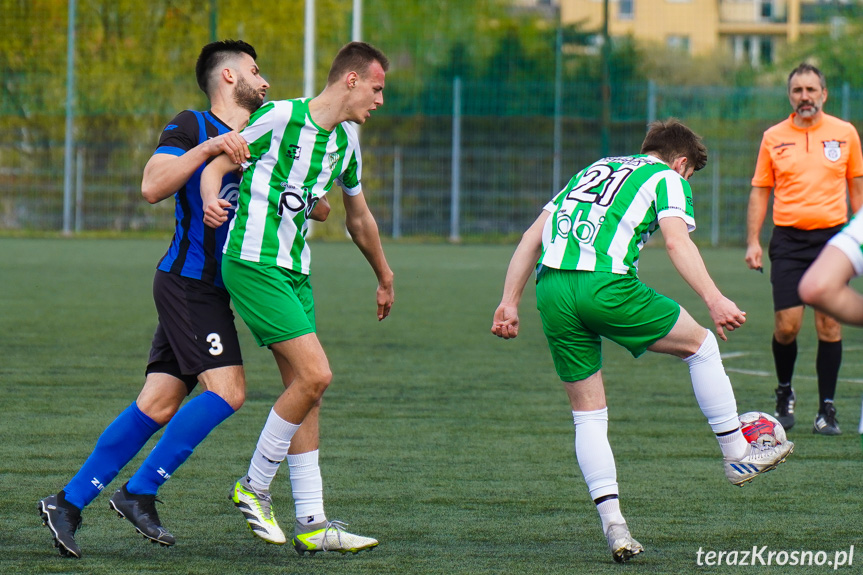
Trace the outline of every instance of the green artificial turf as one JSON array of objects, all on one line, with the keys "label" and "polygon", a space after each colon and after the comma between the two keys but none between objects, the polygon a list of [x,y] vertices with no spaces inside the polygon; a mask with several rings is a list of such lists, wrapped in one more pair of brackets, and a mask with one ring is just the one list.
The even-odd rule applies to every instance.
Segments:
[{"label": "green artificial turf", "polygon": [[[36,511],[37,500],[62,488],[87,457],[100,433],[139,393],[156,316],[150,292],[153,270],[168,242],[154,239],[0,239],[0,573],[173,573],[494,574],[621,573],[828,573],[832,566],[698,566],[698,551],[741,551],[764,546],[770,551],[824,551],[828,559],[861,543],[861,444],[857,432],[863,377],[863,331],[846,328],[844,361],[836,400],[842,437],[819,437],[810,432],[816,409],[815,342],[811,311],[807,312],[797,368],[798,426],[788,434],[798,445],[786,465],[740,489],[724,479],[719,449],[693,397],[685,363],[649,353],[637,360],[610,342],[604,349],[610,440],[616,456],[623,514],[646,552],[624,567],[613,563],[574,456],[571,412],[552,366],[529,285],[521,308],[522,334],[513,341],[498,340],[488,332],[513,246],[386,244],[386,252],[396,275],[396,302],[390,318],[376,322],[374,275],[352,243],[312,243],[318,332],[335,377],[324,399],[321,421],[321,458],[327,515],[382,541],[376,550],[352,556],[299,557],[292,548],[267,545],[253,536],[227,497],[233,482],[247,469],[259,432],[282,385],[269,351],[258,348],[240,320],[248,383],[246,406],[215,430],[160,491],[159,515],[178,541],[171,550],[148,544],[108,508],[107,499],[139,466],[152,441],[84,513],[84,526],[76,535],[85,557],[78,561],[59,558]],[[742,249],[704,250],[705,259],[719,287],[749,313],[747,325],[720,344],[741,411],[773,410],[772,309],[768,277],[745,269]],[[705,326],[709,320],[704,306],[672,269],[661,247],[643,255],[640,276],[655,289],[677,299]],[[272,484],[277,516],[287,529],[294,514],[286,468]],[[863,548],[839,572],[856,572],[863,560]]]}]

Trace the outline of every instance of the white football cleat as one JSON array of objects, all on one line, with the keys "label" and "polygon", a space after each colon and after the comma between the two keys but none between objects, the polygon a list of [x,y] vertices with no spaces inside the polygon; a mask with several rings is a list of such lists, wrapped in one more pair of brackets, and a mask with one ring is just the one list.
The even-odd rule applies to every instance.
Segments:
[{"label": "white football cleat", "polygon": [[623,524],[613,524],[609,526],[606,535],[609,547],[615,562],[622,563],[627,561],[636,555],[644,552],[643,546],[632,537],[625,523]]},{"label": "white football cleat", "polygon": [[775,469],[780,463],[784,462],[787,456],[793,452],[794,443],[789,440],[777,446],[759,445],[755,443],[750,444],[748,451],[742,458],[735,460],[724,459],[725,476],[732,484],[740,486],[750,481],[758,475]]},{"label": "white football cleat", "polygon": [[265,541],[278,545],[286,544],[286,536],[280,528],[275,518],[270,493],[258,493],[249,485],[248,477],[244,477],[236,482],[231,494],[231,499],[235,505],[243,514],[252,532],[257,536]]},{"label": "white football cleat", "polygon": [[373,548],[378,545],[378,540],[350,533],[345,530],[346,524],[339,521],[329,521],[308,525],[303,525],[298,521],[295,526],[295,532],[292,545],[301,556],[308,552],[312,555],[318,552],[336,551],[343,554],[349,552],[355,554],[360,551]]}]

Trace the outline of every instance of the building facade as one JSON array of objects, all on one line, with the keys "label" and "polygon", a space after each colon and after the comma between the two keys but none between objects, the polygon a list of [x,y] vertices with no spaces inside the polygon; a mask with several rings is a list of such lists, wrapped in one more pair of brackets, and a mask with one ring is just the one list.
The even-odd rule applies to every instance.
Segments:
[{"label": "building facade", "polygon": [[[608,27],[610,37],[631,36],[637,40],[682,50],[694,56],[709,54],[719,50],[726,50],[738,61],[748,61],[754,66],[773,61],[784,46],[797,40],[803,35],[814,32],[829,22],[831,16],[839,13],[838,9],[854,0],[608,0]],[[560,0],[561,21],[565,25],[580,24],[585,30],[602,30],[604,0]]]}]

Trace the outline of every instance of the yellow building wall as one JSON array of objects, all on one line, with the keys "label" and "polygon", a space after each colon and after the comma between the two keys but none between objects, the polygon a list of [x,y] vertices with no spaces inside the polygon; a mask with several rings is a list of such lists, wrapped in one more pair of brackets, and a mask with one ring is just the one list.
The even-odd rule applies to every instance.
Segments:
[{"label": "yellow building wall", "polygon": [[[787,36],[788,41],[795,41],[800,33],[816,29],[815,25],[801,25],[797,22],[787,22],[787,19],[799,19],[800,4],[814,3],[819,0],[773,0],[773,18],[766,20],[761,17],[761,2],[754,0],[633,0],[633,14],[631,18],[621,18],[619,0],[609,0],[609,35],[614,36],[631,35],[640,41],[651,42],[667,45],[669,36],[684,36],[689,38],[690,54],[697,55],[709,53],[720,47],[728,34],[763,34],[775,36]],[[561,20],[564,26],[581,22],[586,30],[601,30],[603,4],[602,0],[560,0]]]},{"label": "yellow building wall", "polygon": [[[718,0],[635,0],[632,19],[620,18],[620,3],[616,0],[609,0],[609,35],[614,36],[623,36],[630,35],[639,40],[666,45],[670,36],[683,36],[688,37],[691,54],[709,53],[717,48],[718,36]],[[602,13],[603,5],[601,0],[561,0],[561,20],[564,25],[584,22],[586,29],[601,29]]]}]

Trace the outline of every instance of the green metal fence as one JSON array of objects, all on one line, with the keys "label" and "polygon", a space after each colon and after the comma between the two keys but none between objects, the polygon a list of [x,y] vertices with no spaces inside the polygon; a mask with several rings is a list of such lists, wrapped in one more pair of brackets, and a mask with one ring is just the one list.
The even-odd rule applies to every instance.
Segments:
[{"label": "green metal fence", "polygon": [[[362,128],[367,196],[384,232],[398,236],[485,238],[518,233],[532,220],[544,204],[577,170],[601,156],[600,127],[591,107],[565,106],[558,118],[549,114],[548,106],[539,106],[536,115],[525,110],[503,111],[505,99],[483,99],[495,86],[473,82],[463,93],[459,152],[454,152],[452,107],[452,86],[438,86],[425,97],[443,103],[428,114],[399,115],[400,102],[390,94],[388,104]],[[622,89],[630,105],[612,120],[610,154],[637,153],[649,119],[678,116],[704,136],[711,156],[707,167],[693,178],[698,241],[725,244],[744,241],[746,201],[762,130],[786,117],[788,105],[782,89],[741,89],[658,87],[643,84]],[[96,114],[81,119],[98,138],[75,140],[74,211],[75,230],[169,230],[173,226],[170,202],[153,207],[139,198],[141,171],[156,143],[159,130],[171,115],[143,114],[120,117]],[[62,129],[23,144],[17,136],[28,128],[24,124],[16,130],[0,130],[0,230],[58,230],[62,228],[64,171]],[[845,90],[848,99],[831,98],[831,107],[863,115],[863,93]],[[108,131],[121,123],[131,125],[139,138],[104,138],[92,127],[103,123]],[[564,96],[598,90],[598,86],[564,85]],[[558,151],[553,142],[556,122],[562,135]],[[555,153],[561,163],[558,183],[554,181]],[[553,93],[553,86],[541,86],[532,91],[536,94]],[[452,230],[453,209],[458,210],[459,228]],[[458,164],[459,182],[453,182],[453,161]],[[17,118],[8,116],[0,119],[7,127]],[[452,205],[454,187],[458,187],[458,204]]]}]

